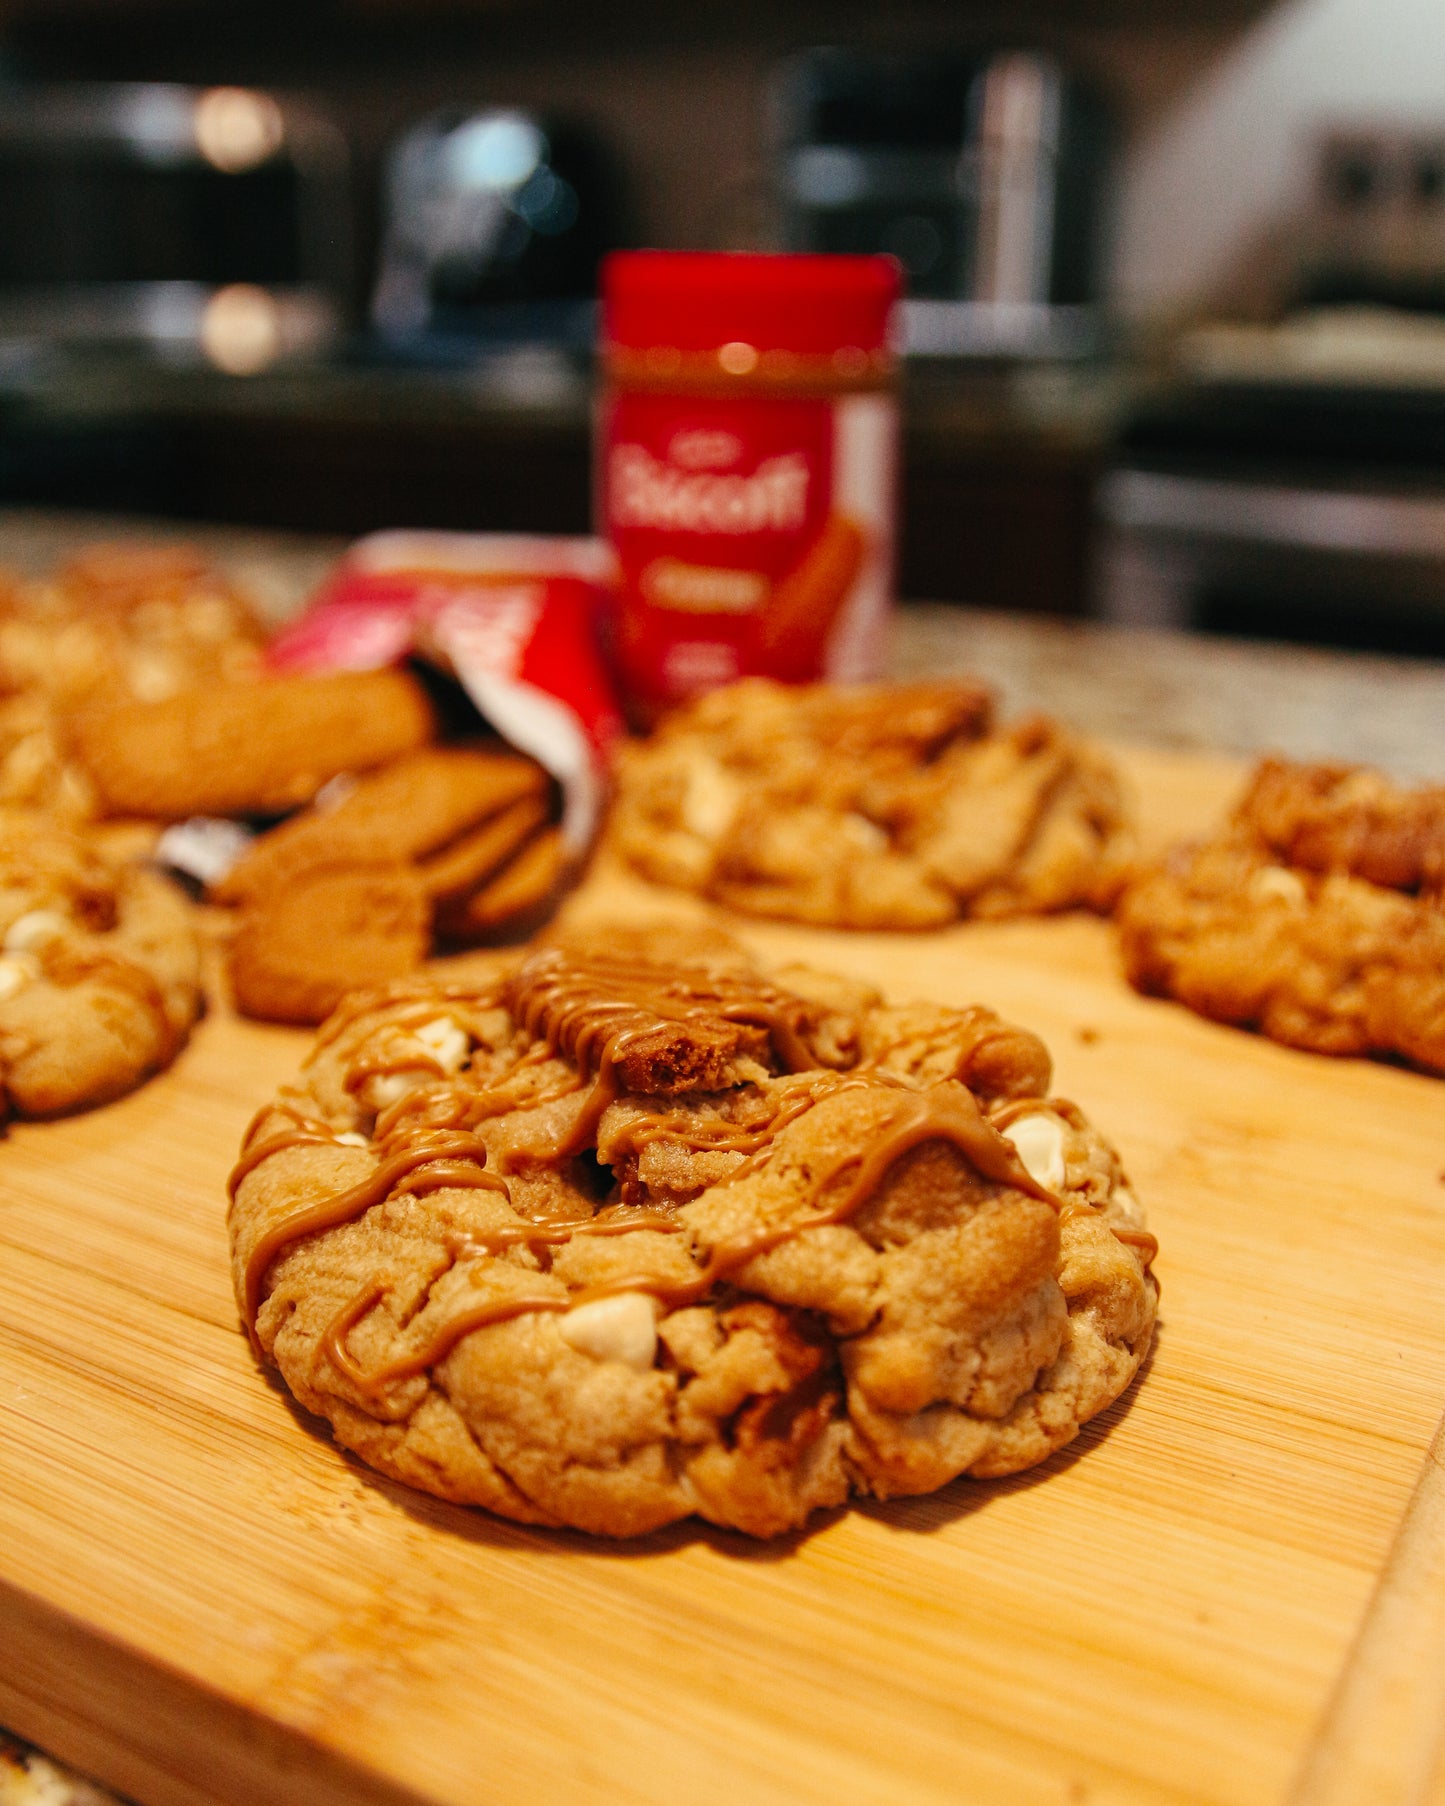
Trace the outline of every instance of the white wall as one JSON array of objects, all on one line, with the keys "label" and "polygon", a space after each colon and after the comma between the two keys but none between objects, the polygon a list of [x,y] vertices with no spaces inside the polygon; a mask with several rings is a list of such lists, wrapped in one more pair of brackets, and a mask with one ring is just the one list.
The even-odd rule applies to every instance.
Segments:
[{"label": "white wall", "polygon": [[1445,0],[1285,0],[1236,41],[1200,82],[1132,147],[1125,158],[1113,256],[1113,291],[1130,312],[1150,312],[1185,304],[1205,291],[1308,194],[1313,136],[1319,125],[1357,122],[1445,124]]}]

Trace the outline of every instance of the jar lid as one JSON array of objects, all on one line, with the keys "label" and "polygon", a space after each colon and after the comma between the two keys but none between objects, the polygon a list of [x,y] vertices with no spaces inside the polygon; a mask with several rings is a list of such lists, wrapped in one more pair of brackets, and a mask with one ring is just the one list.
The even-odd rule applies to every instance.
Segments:
[{"label": "jar lid", "polygon": [[892,257],[874,256],[640,251],[614,253],[604,260],[602,272],[602,337],[605,345],[638,350],[666,347],[682,352],[786,352],[805,357],[890,351],[890,312],[901,291],[901,268]]}]

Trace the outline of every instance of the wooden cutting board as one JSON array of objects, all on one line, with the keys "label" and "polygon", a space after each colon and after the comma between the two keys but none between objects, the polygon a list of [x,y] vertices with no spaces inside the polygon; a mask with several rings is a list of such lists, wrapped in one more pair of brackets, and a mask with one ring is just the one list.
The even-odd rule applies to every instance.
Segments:
[{"label": "wooden cutting board", "polygon": [[[1163,1308],[1156,1350],[1140,1384],[1068,1449],[1028,1475],[840,1513],[772,1546],[688,1525],[626,1547],[512,1526],[385,1483],[342,1454],[253,1364],[228,1290],[222,1184],[249,1115],[298,1060],[307,1037],[211,1015],[172,1071],[122,1103],[65,1123],[16,1127],[0,1146],[0,1719],[151,1806],[208,1802],[562,1802],[926,1806],[936,1803],[1271,1802],[1283,1799],[1320,1721],[1407,1506],[1445,1394],[1445,1084],[1395,1069],[1297,1054],[1132,995],[1119,979],[1108,925],[1074,918],[902,937],[744,927],[757,949],[867,975],[896,996],[985,1001],[1044,1033],[1056,1054],[1059,1091],[1080,1101],[1119,1144],[1162,1243]],[[1232,766],[1139,752],[1131,756],[1151,839],[1205,825],[1235,781]],[[591,896],[654,908],[657,894],[602,873]],[[1355,1758],[1347,1712],[1320,1755],[1335,1776]],[[1409,1798],[1387,1751],[1381,1790],[1344,1798]],[[1415,1525],[1441,1570],[1431,1517]],[[1415,1583],[1393,1602],[1416,1622]]]}]

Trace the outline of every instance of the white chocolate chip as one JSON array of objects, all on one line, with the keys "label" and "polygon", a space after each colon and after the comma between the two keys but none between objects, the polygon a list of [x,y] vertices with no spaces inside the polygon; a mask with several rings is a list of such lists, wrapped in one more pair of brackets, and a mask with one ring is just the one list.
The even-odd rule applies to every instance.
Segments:
[{"label": "white chocolate chip", "polygon": [[448,1073],[454,1072],[462,1065],[470,1050],[470,1042],[465,1032],[449,1016],[441,1016],[423,1025],[415,1031],[416,1038],[433,1054]]},{"label": "white chocolate chip", "polygon": [[1288,868],[1270,864],[1260,869],[1250,880],[1249,889],[1251,897],[1258,901],[1277,899],[1292,904],[1300,904],[1306,900],[1306,888],[1300,877]]},{"label": "white chocolate chip", "polygon": [[0,957],[0,1002],[14,995],[39,974],[39,964],[32,955],[22,952]]},{"label": "white chocolate chip", "polygon": [[688,832],[709,843],[721,840],[731,826],[741,798],[741,789],[737,781],[716,761],[708,758],[699,758],[689,771],[682,803],[682,821]]},{"label": "white chocolate chip", "polygon": [[839,838],[848,848],[861,854],[881,853],[888,850],[889,842],[886,832],[875,823],[859,813],[850,811],[842,817],[838,827]]},{"label": "white chocolate chip", "polygon": [[1021,1117],[1000,1132],[1013,1144],[1025,1169],[1037,1183],[1049,1190],[1056,1191],[1063,1185],[1066,1176],[1062,1127],[1056,1118],[1042,1114],[1029,1114]]},{"label": "white chocolate chip", "polygon": [[25,913],[15,920],[5,934],[3,945],[6,953],[27,952],[43,942],[64,933],[69,925],[65,917],[55,910],[39,909]]},{"label": "white chocolate chip", "polygon": [[597,1359],[619,1361],[641,1372],[651,1368],[656,1354],[656,1303],[650,1295],[638,1292],[627,1292],[595,1300],[565,1313],[558,1325],[563,1339],[574,1348]]},{"label": "white chocolate chip", "polygon": [[372,1108],[378,1110],[383,1109],[393,1104],[434,1077],[430,1071],[423,1069],[413,1069],[374,1077],[368,1082],[367,1095]]},{"label": "white chocolate chip", "polygon": [[334,1139],[338,1145],[354,1148],[364,1148],[369,1146],[368,1137],[356,1131],[348,1131],[336,1135]]},{"label": "white chocolate chip", "polygon": [[1143,1208],[1129,1187],[1123,1183],[1114,1187],[1109,1200],[1116,1208],[1126,1222],[1135,1227],[1142,1227],[1145,1219]]},{"label": "white chocolate chip", "polygon": [[[447,1074],[457,1071],[469,1055],[471,1043],[467,1033],[449,1016],[441,1016],[427,1022],[412,1032],[412,1037]],[[436,1075],[430,1067],[416,1067],[380,1076],[369,1080],[366,1096],[371,1108],[379,1110],[390,1106],[412,1091],[434,1079]]]}]

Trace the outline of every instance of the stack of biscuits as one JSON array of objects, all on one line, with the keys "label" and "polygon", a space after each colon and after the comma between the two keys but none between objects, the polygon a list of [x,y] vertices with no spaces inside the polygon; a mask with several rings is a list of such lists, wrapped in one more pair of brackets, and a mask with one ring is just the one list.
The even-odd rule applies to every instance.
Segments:
[{"label": "stack of biscuits", "polygon": [[211,883],[211,900],[238,909],[230,965],[235,1000],[245,1014],[309,1024],[323,1019],[347,990],[410,972],[437,946],[470,944],[524,929],[554,890],[564,862],[550,779],[534,761],[504,751],[498,741],[439,747],[437,714],[422,684],[403,670],[264,677],[183,692],[154,702],[126,698],[85,710],[71,723],[70,743],[104,814],[173,821],[228,817],[266,824],[237,864]]},{"label": "stack of biscuits", "polygon": [[314,806],[260,837],[210,892],[215,901],[240,907],[231,953],[231,980],[237,1005],[248,1014],[285,1022],[318,1023],[352,988],[400,976],[421,964],[433,946],[458,947],[517,932],[534,921],[556,887],[564,863],[560,830],[552,825],[551,781],[535,762],[493,746],[423,746],[358,777],[330,785]]}]

